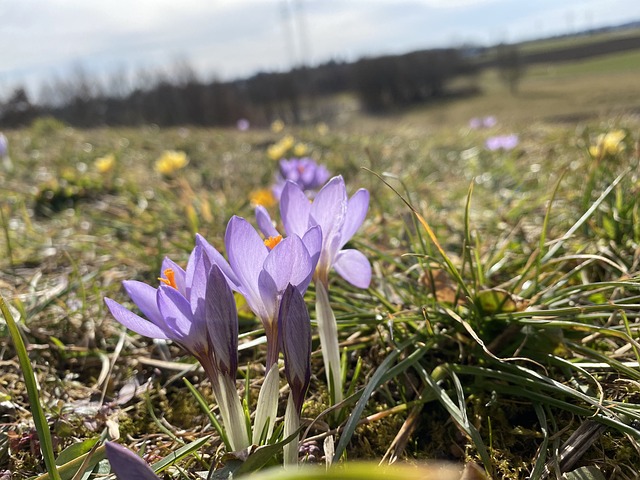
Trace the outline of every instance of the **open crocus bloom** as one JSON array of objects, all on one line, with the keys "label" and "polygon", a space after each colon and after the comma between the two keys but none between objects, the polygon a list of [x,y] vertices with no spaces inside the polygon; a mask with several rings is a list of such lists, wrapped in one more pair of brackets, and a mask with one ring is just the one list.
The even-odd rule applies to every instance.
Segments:
[{"label": "open crocus bloom", "polygon": [[[315,275],[316,279],[327,285],[329,272],[333,266],[337,273],[350,283],[359,288],[368,288],[371,278],[371,266],[367,258],[357,250],[343,248],[361,226],[367,213],[369,202],[369,192],[365,189],[359,189],[349,200],[342,175],[331,179],[319,192],[311,203],[301,188],[293,182],[288,181],[283,189],[280,201],[280,213],[285,230],[288,235],[302,235],[312,227],[319,226],[322,232],[322,247]],[[266,236],[273,236],[278,234],[265,208],[257,208],[256,213],[258,226]]]},{"label": "open crocus bloom", "polygon": [[288,284],[292,284],[303,296],[310,283],[320,254],[322,236],[319,226],[307,229],[299,235],[295,234],[284,238],[276,234],[264,240],[250,223],[241,217],[233,216],[228,224],[225,237],[225,244],[229,262],[201,236],[197,236],[197,242],[212,262],[218,265],[227,278],[232,288],[244,296],[249,306],[263,324],[267,341],[267,369],[277,362],[279,350],[277,342],[278,334],[278,314],[281,298]]},{"label": "open crocus bloom", "polygon": [[164,261],[158,289],[139,281],[124,281],[123,285],[129,296],[148,320],[141,317],[109,298],[105,298],[105,302],[114,317],[123,325],[141,335],[159,339],[169,339],[178,343],[198,359],[211,377],[212,371],[235,375],[237,368],[237,343],[238,329],[233,296],[220,269],[211,262],[200,247],[196,246],[191,255],[186,271],[166,257]]},{"label": "open crocus bloom", "polygon": [[169,259],[164,259],[158,288],[136,281],[124,281],[124,286],[131,299],[148,320],[144,319],[113,300],[105,297],[105,303],[117,321],[137,333],[152,338],[173,340],[199,360],[210,379],[228,435],[231,447],[235,450],[246,448],[250,443],[235,385],[237,368],[238,320],[234,297],[223,272],[208,257],[201,246],[196,245],[190,257],[186,271]]}]

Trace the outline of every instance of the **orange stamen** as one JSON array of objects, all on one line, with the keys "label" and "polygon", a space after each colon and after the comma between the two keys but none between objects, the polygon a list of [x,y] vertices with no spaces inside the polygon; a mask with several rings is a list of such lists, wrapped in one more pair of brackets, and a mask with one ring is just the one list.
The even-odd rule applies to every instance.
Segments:
[{"label": "orange stamen", "polygon": [[166,278],[159,277],[158,280],[166,285],[167,285],[174,288],[174,289],[178,289],[175,280],[175,275],[174,270],[170,268],[163,270],[163,274]]},{"label": "orange stamen", "polygon": [[277,235],[279,236],[273,236],[266,239],[264,241],[265,246],[270,250],[272,250],[275,246],[279,244],[282,239],[282,235]]}]

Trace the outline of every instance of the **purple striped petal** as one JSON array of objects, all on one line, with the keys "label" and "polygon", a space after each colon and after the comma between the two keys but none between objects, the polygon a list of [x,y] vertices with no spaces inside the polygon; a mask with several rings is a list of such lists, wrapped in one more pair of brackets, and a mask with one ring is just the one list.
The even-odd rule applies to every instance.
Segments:
[{"label": "purple striped petal", "polygon": [[188,268],[191,277],[189,280],[190,290],[190,294],[187,298],[191,306],[191,310],[194,320],[200,318],[204,318],[205,298],[207,293],[207,280],[208,274],[211,264],[200,246],[196,245],[191,256]]},{"label": "purple striped petal", "polygon": [[322,244],[322,232],[320,227],[316,225],[307,231],[302,238],[302,241],[306,248],[310,256],[312,265],[313,265],[312,269],[315,270],[321,252]]},{"label": "purple striped petal", "polygon": [[105,442],[106,453],[113,471],[119,480],[159,480],[159,478],[145,461],[133,452],[118,444],[111,442]]},{"label": "purple striped petal", "polygon": [[279,235],[278,231],[273,224],[272,220],[267,210],[263,206],[258,205],[255,210],[256,220],[258,228],[265,237],[275,237]]},{"label": "purple striped petal", "polygon": [[264,263],[264,269],[274,281],[278,292],[282,293],[288,284],[292,284],[304,293],[310,282],[314,267],[309,254],[302,240],[297,235],[292,235],[282,240],[269,254]]},{"label": "purple striped petal", "polygon": [[258,284],[258,278],[269,251],[258,233],[244,218],[233,216],[229,222],[226,229],[225,242],[230,265],[238,281],[238,291],[244,295],[248,304],[255,314],[261,317],[265,314],[260,295]]},{"label": "purple striped petal", "polygon": [[335,257],[340,247],[341,236],[341,232],[346,216],[348,200],[344,181],[340,175],[332,178],[320,191],[314,200],[311,206],[310,217],[312,224],[319,224],[322,230],[323,242],[323,246],[319,262],[322,269],[329,269],[333,263]]},{"label": "purple striped petal", "polygon": [[348,202],[347,211],[344,224],[343,223],[341,234],[340,248],[342,248],[353,236],[363,223],[367,213],[369,204],[369,192],[365,189],[360,189],[354,194]]},{"label": "purple striped petal", "polygon": [[195,331],[191,306],[184,296],[174,288],[166,286],[161,286],[158,290],[158,307],[170,331],[169,336],[193,352],[193,347],[196,341],[201,343],[207,339],[201,337],[201,332]]},{"label": "purple striped petal", "polygon": [[311,209],[311,203],[299,186],[291,181],[287,181],[281,194],[280,203],[281,217],[287,235],[297,234],[301,238],[309,228],[309,216]]},{"label": "purple striped petal", "polygon": [[208,278],[206,292],[206,313],[205,317],[209,323],[207,329],[210,342],[218,368],[221,372],[235,379],[237,369],[238,331],[238,318],[234,296],[223,274],[218,266],[214,265],[211,269]]},{"label": "purple striped petal", "polygon": [[146,320],[130,311],[118,303],[108,298],[104,298],[105,303],[113,316],[117,321],[129,329],[141,335],[152,338],[163,339],[168,339],[169,337],[163,329],[151,322]]},{"label": "purple striped petal", "polygon": [[371,265],[366,256],[357,250],[351,249],[344,249],[339,252],[335,259],[334,266],[337,273],[347,281],[358,288],[368,288],[371,280]]},{"label": "purple striped petal", "polygon": [[200,234],[196,234],[196,245],[199,245],[212,263],[218,265],[218,266],[226,277],[229,282],[232,289],[239,290],[237,289],[239,283],[237,278],[226,259],[210,244]]},{"label": "purple striped petal", "polygon": [[157,289],[147,284],[137,281],[124,281],[123,285],[127,293],[131,299],[145,316],[152,322],[161,327],[165,325],[157,306]]}]

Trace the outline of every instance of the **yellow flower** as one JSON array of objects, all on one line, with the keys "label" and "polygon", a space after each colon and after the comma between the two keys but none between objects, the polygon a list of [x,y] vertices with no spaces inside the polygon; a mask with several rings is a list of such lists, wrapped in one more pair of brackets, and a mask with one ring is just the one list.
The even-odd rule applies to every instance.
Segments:
[{"label": "yellow flower", "polygon": [[302,143],[297,143],[294,147],[293,152],[296,157],[301,157],[305,155],[308,151],[308,148],[306,144]]},{"label": "yellow flower", "polygon": [[275,197],[270,189],[259,189],[252,191],[249,197],[252,206],[255,207],[260,205],[266,208],[269,208],[275,205],[277,202]]},{"label": "yellow flower", "polygon": [[595,145],[590,146],[589,151],[592,157],[597,158],[607,155],[614,156],[624,150],[625,146],[623,142],[626,135],[625,130],[614,130],[604,134],[599,135]]},{"label": "yellow flower", "polygon": [[322,136],[326,135],[329,131],[329,128],[327,124],[323,122],[319,123],[318,123],[316,127],[317,133]]},{"label": "yellow flower", "polygon": [[275,133],[279,133],[284,129],[285,125],[283,121],[279,119],[277,119],[271,123],[271,131]]},{"label": "yellow flower", "polygon": [[97,158],[94,162],[94,166],[99,173],[107,173],[113,170],[116,160],[115,155],[113,153]]},{"label": "yellow flower", "polygon": [[186,166],[189,161],[185,152],[179,151],[168,150],[163,152],[161,156],[156,161],[155,166],[155,170],[162,175],[170,175]]},{"label": "yellow flower", "polygon": [[295,141],[291,135],[287,135],[279,141],[267,148],[267,154],[269,158],[276,161],[281,159],[285,157],[289,151],[294,145]]}]

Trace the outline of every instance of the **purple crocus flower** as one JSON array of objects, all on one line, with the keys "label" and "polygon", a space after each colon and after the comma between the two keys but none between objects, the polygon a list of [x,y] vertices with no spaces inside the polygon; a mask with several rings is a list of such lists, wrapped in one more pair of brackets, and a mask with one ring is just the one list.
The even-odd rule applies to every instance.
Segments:
[{"label": "purple crocus flower", "polygon": [[519,144],[519,140],[518,135],[512,134],[510,135],[502,135],[490,137],[485,141],[485,146],[488,150],[493,151],[501,150],[508,151],[513,149]]},{"label": "purple crocus flower", "polygon": [[272,188],[272,192],[278,200],[280,197],[287,180],[295,183],[305,192],[309,195],[313,194],[317,190],[329,179],[329,172],[325,166],[317,163],[311,158],[305,157],[303,158],[280,159],[279,164],[279,171],[276,178],[276,183]]},{"label": "purple crocus flower", "polygon": [[[335,176],[319,192],[312,203],[298,185],[290,181],[286,182],[280,201],[281,218],[287,235],[301,235],[313,226],[320,226],[322,233],[322,247],[314,278],[327,286],[329,272],[333,266],[339,275],[356,287],[368,288],[371,277],[371,266],[367,258],[360,252],[354,249],[342,249],[362,224],[367,213],[369,201],[369,192],[365,189],[359,189],[349,200],[342,176]],[[257,223],[265,235],[272,236],[277,233],[266,209],[256,209]]]},{"label": "purple crocus flower", "polygon": [[155,288],[142,282],[134,281],[122,282],[131,299],[148,320],[144,319],[113,300],[105,297],[105,303],[117,321],[139,334],[152,338],[173,340],[198,359],[211,381],[232,449],[238,450],[249,446],[249,440],[235,386],[237,367],[238,321],[235,300],[224,275],[218,266],[213,263],[199,244],[192,251],[186,271],[169,259],[163,261],[159,287]]},{"label": "purple crocus flower", "polygon": [[221,254],[202,237],[198,236],[197,240],[213,263],[217,264],[227,277],[232,288],[243,295],[251,309],[262,322],[267,340],[267,369],[277,362],[279,352],[278,339],[278,314],[281,298],[288,284],[292,284],[302,295],[306,292],[317,264],[322,243],[322,234],[319,227],[311,227],[283,239],[280,235],[268,235],[265,241],[250,223],[243,218],[234,215],[228,223],[225,236],[225,245],[229,261],[225,260]]},{"label": "purple crocus flower", "polygon": [[145,461],[136,454],[128,449],[116,443],[110,442],[105,442],[106,454],[113,471],[119,480],[159,480],[159,478]]}]

